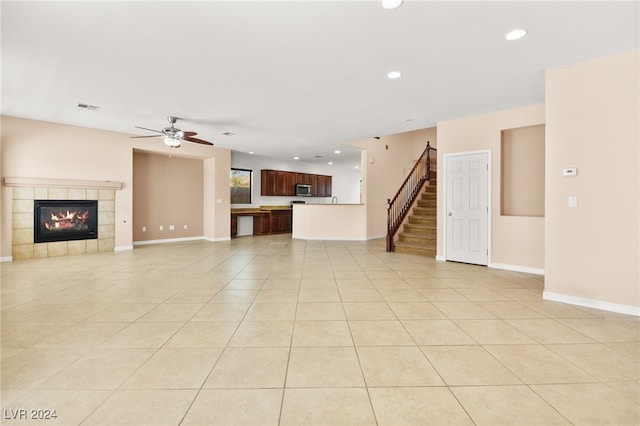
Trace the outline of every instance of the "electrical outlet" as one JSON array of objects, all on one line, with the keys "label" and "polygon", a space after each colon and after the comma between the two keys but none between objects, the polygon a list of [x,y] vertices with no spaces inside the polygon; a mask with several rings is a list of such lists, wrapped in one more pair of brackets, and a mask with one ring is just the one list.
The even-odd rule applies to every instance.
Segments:
[{"label": "electrical outlet", "polygon": [[568,206],[571,207],[577,207],[578,202],[576,196],[569,196],[568,199]]},{"label": "electrical outlet", "polygon": [[175,230],[175,226],[173,225],[169,225],[169,230],[171,231]]},{"label": "electrical outlet", "polygon": [[164,231],[162,230],[164,229],[162,225],[160,225],[159,228],[160,231]]},{"label": "electrical outlet", "polygon": [[184,224],[184,230],[187,230],[188,229],[188,225],[186,224]]},{"label": "electrical outlet", "polygon": [[146,232],[147,230],[146,226],[143,226],[142,228],[142,232]]}]

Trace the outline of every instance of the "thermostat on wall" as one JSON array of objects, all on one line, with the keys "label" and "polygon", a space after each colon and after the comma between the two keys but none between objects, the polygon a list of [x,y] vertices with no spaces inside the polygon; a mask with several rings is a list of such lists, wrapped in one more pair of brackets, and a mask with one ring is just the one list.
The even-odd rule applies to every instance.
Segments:
[{"label": "thermostat on wall", "polygon": [[577,174],[577,168],[567,168],[562,170],[563,174],[563,176],[576,176]]}]

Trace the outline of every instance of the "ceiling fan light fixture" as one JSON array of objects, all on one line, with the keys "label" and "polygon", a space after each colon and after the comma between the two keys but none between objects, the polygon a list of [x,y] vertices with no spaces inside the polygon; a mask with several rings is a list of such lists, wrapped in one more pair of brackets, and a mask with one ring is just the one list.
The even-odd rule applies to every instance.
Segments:
[{"label": "ceiling fan light fixture", "polygon": [[180,147],[181,143],[180,139],[175,137],[169,136],[165,136],[163,139],[164,143],[168,146],[174,148]]},{"label": "ceiling fan light fixture", "polygon": [[380,6],[385,9],[390,10],[391,10],[395,9],[399,7],[403,4],[403,0],[380,0]]},{"label": "ceiling fan light fixture", "polygon": [[399,71],[392,71],[387,74],[387,78],[392,79],[396,79],[402,76],[402,73]]}]

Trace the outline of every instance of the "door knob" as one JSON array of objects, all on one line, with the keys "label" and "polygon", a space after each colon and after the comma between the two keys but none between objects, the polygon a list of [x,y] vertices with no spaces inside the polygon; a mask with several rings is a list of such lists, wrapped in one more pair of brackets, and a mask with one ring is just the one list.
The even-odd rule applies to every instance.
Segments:
[{"label": "door knob", "polygon": [[452,216],[452,212],[450,212],[449,211],[448,216]]}]

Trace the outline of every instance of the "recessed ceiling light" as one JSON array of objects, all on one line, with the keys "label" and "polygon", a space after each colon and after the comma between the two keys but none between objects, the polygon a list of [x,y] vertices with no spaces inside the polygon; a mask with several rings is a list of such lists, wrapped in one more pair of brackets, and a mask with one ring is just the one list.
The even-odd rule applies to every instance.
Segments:
[{"label": "recessed ceiling light", "polygon": [[355,166],[355,169],[359,169],[359,166]]},{"label": "recessed ceiling light", "polygon": [[335,149],[334,154],[339,154],[342,152],[340,150],[336,150]]},{"label": "recessed ceiling light", "polygon": [[252,151],[248,152],[249,154],[253,155],[254,153],[255,152]]},{"label": "recessed ceiling light", "polygon": [[395,9],[401,6],[403,2],[403,0],[380,0],[380,5],[385,9],[390,10]]},{"label": "recessed ceiling light", "polygon": [[326,164],[330,165],[333,165],[333,162],[329,162]]},{"label": "recessed ceiling light", "polygon": [[402,73],[398,71],[392,71],[388,73],[387,76],[390,79],[396,79],[402,76]]},{"label": "recessed ceiling light", "polygon": [[296,156],[292,158],[295,160],[299,160],[299,158],[300,157]]},{"label": "recessed ceiling light", "polygon": [[505,34],[505,39],[509,41],[512,41],[517,40],[524,37],[529,32],[525,29],[515,29]]}]

